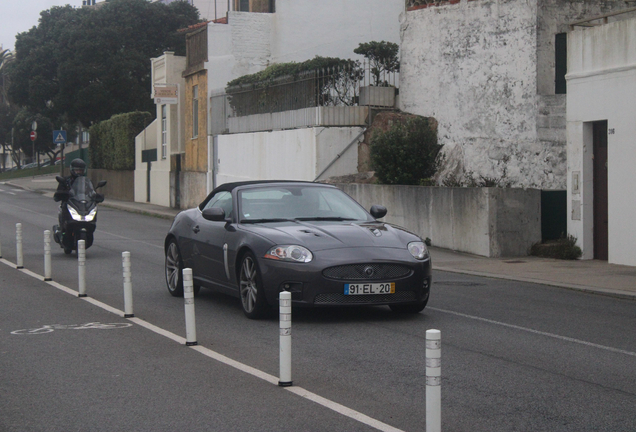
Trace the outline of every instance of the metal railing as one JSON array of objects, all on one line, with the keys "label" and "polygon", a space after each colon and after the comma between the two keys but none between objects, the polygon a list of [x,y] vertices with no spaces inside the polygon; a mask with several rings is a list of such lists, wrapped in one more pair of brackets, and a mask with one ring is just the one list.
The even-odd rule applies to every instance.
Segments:
[{"label": "metal railing", "polygon": [[379,71],[364,63],[359,63],[352,66],[337,66],[302,72],[296,75],[280,77],[269,81],[227,88],[225,93],[220,92],[210,97],[210,131],[211,135],[220,134],[314,126],[349,126],[366,124],[370,107],[394,108],[400,73]]}]

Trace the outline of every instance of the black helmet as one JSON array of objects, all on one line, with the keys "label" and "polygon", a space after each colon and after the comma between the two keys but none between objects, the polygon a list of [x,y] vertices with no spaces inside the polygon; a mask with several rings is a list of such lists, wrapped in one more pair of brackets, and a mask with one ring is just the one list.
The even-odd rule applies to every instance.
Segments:
[{"label": "black helmet", "polygon": [[75,159],[71,162],[70,167],[71,174],[74,178],[80,176],[84,176],[86,173],[86,164],[82,159],[76,158],[78,159]]}]

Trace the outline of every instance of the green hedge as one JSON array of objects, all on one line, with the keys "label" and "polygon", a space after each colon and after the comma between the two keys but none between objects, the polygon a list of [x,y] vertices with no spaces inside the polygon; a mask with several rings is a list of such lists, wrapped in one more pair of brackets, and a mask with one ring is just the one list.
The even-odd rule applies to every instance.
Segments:
[{"label": "green hedge", "polygon": [[266,87],[272,85],[275,80],[282,77],[295,76],[305,72],[330,68],[342,68],[349,69],[356,73],[360,74],[359,67],[359,63],[354,60],[317,56],[313,59],[299,63],[295,62],[272,64],[262,71],[252,74],[242,76],[231,81],[227,84],[226,91],[230,93],[237,90],[237,86],[253,85],[254,88],[261,87]]},{"label": "green hedge", "polygon": [[425,185],[430,183],[429,179],[435,174],[439,166],[438,154],[442,147],[437,141],[437,131],[428,118],[414,117],[402,122],[397,122],[386,132],[378,131],[371,137],[370,152],[371,163],[380,184],[414,185]]},{"label": "green hedge", "polygon": [[153,115],[147,112],[133,112],[113,116],[108,120],[95,124],[89,129],[90,135],[89,157],[90,161],[90,167],[94,169],[121,170],[135,170],[135,138],[153,119]]}]

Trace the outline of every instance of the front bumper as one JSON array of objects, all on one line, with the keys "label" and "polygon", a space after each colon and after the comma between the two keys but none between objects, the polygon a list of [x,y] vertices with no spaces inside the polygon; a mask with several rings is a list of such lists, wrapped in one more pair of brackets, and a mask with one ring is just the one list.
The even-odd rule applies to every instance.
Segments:
[{"label": "front bumper", "polygon": [[[339,306],[362,305],[380,305],[420,303],[428,299],[431,283],[431,262],[430,257],[423,260],[415,260],[406,249],[394,249],[346,248],[334,250],[321,251],[314,253],[314,259],[309,263],[292,263],[259,258],[262,279],[268,303],[273,306],[278,303],[278,296],[281,291],[291,291],[294,306]],[[344,287],[346,283],[381,283],[395,282],[395,294],[382,294],[344,295]],[[358,269],[373,268],[377,270],[368,275]],[[344,271],[324,271],[336,267]]]}]

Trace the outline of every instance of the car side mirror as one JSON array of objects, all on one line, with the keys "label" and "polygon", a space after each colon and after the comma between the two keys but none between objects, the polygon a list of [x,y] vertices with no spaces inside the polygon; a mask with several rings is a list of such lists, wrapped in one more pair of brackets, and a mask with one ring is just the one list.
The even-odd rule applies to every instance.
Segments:
[{"label": "car side mirror", "polygon": [[370,214],[375,218],[377,219],[382,218],[387,214],[387,208],[383,206],[377,205],[373,205],[370,210]]},{"label": "car side mirror", "polygon": [[202,215],[204,219],[211,221],[225,221],[225,211],[221,208],[215,207],[211,207],[213,208],[209,208],[202,211]]},{"label": "car side mirror", "polygon": [[107,183],[107,181],[103,180],[101,181],[99,181],[95,189],[100,188],[106,185]]},{"label": "car side mirror", "polygon": [[58,183],[64,183],[65,181],[66,180],[62,177],[58,175],[55,177]]}]

